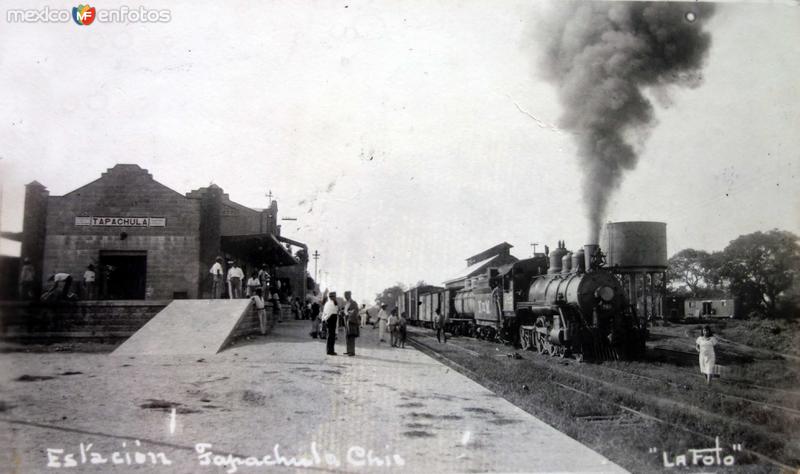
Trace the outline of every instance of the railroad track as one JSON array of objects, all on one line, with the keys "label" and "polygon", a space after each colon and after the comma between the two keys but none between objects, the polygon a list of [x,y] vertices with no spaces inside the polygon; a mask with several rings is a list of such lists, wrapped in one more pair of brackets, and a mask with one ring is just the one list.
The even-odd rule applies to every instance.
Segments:
[{"label": "railroad track", "polygon": [[[767,391],[796,397],[800,397],[800,391],[795,391],[781,388],[764,386],[750,383],[746,381],[728,377],[719,380],[720,383],[762,391]],[[652,349],[654,350],[678,354],[687,358],[697,359],[697,353],[695,352],[684,351],[659,347],[657,347]],[[684,370],[685,372],[689,372],[688,370]],[[699,378],[702,377],[698,375]]]},{"label": "railroad track", "polygon": [[[685,426],[606,399],[573,386],[554,381],[549,382],[562,389],[610,406],[622,413],[637,417],[642,420],[658,423],[699,437],[712,442],[716,438]],[[497,393],[501,393],[506,389],[498,384],[479,375],[443,354],[434,347],[422,340],[421,334],[410,334],[409,339],[412,344],[423,352],[439,360]],[[674,400],[661,398],[657,399],[649,395],[644,397],[649,402],[662,409],[685,410],[726,423],[746,425],[737,420]],[[607,382],[546,362],[548,359],[537,361],[526,358],[535,364],[595,385],[599,384],[610,391],[625,392],[629,395],[633,395],[633,390],[614,386]],[[763,453],[743,447],[742,451],[784,472],[800,472],[797,467],[792,467]],[[800,410],[736,396],[715,392],[716,394],[781,411],[792,416],[800,416]],[[633,377],[663,383],[674,384],[665,380],[641,375],[605,366],[604,370],[609,370]],[[608,416],[573,417],[578,421],[591,422],[608,422],[620,417],[612,415]],[[466,348],[451,340],[448,345],[472,356],[477,355],[475,351]],[[767,433],[763,433],[764,438],[779,441]],[[556,415],[551,411],[538,406],[542,411],[551,415]],[[638,399],[643,398],[640,392]]]},{"label": "railroad track", "polygon": [[[792,408],[751,399],[744,397],[724,393],[716,391],[712,391],[714,394],[723,398],[727,398],[746,402],[771,409],[778,410],[792,416],[800,417],[800,410]],[[623,374],[631,377],[665,384],[674,387],[681,387],[681,384],[657,378],[642,375],[622,370],[609,367],[604,367],[603,370]]]}]

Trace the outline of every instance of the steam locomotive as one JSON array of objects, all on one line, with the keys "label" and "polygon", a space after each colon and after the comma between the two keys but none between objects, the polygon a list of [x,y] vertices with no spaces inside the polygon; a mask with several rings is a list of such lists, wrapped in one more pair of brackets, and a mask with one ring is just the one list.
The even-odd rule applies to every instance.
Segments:
[{"label": "steam locomotive", "polygon": [[596,359],[633,359],[643,354],[645,337],[644,324],[637,317],[635,310],[628,302],[619,279],[605,267],[605,258],[598,245],[587,245],[574,253],[567,250],[563,242],[559,242],[557,248],[550,252],[488,270],[483,274],[469,280],[461,289],[430,287],[415,288],[405,293],[398,301],[399,311],[405,311],[412,324],[432,327],[436,319],[435,308],[447,314],[450,321],[448,329],[454,333],[511,343],[515,346],[553,356]]}]

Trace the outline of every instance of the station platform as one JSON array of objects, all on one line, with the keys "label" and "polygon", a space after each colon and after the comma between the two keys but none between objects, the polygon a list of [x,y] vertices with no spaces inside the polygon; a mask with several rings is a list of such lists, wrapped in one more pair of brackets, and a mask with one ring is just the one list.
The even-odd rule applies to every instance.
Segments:
[{"label": "station platform", "polygon": [[[236,342],[218,354],[203,357],[159,354],[118,355],[77,353],[12,353],[0,358],[0,423],[0,462],[15,472],[46,472],[56,464],[67,465],[66,454],[73,454],[73,472],[262,472],[266,469],[292,472],[625,472],[622,468],[470,380],[411,347],[400,349],[378,342],[377,330],[364,327],[353,358],[344,355],[344,337],[337,341],[338,356],[325,356],[324,341],[309,338],[310,321],[291,321],[278,324],[270,335]],[[146,462],[137,466],[138,453],[142,453]],[[122,459],[123,465],[112,465],[112,459]]]}]

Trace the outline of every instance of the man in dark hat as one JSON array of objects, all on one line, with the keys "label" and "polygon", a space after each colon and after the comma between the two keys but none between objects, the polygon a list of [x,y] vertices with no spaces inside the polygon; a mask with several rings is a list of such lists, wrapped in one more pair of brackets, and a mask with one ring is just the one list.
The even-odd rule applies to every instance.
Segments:
[{"label": "man in dark hat", "polygon": [[359,317],[358,305],[352,298],[351,291],[347,291],[344,293],[345,297],[345,302],[343,306],[343,310],[345,317],[344,325],[346,334],[347,354],[349,356],[355,356],[355,340],[359,335],[360,320]]}]

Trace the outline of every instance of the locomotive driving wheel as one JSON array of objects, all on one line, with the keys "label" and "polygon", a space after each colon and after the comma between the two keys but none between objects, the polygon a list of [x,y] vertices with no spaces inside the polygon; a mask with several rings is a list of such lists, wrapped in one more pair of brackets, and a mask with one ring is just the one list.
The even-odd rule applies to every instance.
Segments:
[{"label": "locomotive driving wheel", "polygon": [[548,341],[546,341],[546,346],[545,346],[548,353],[551,357],[556,355],[558,351],[558,346],[557,346],[553,344]]},{"label": "locomotive driving wheel", "polygon": [[547,353],[551,355],[552,346],[547,337],[548,328],[547,319],[543,316],[539,316],[535,322],[533,332],[534,337],[537,350],[541,354]]},{"label": "locomotive driving wheel", "polygon": [[525,329],[524,327],[520,326],[519,331],[519,339],[522,350],[531,350],[533,343],[531,339],[531,332]]},{"label": "locomotive driving wheel", "polygon": [[544,338],[540,333],[536,332],[534,332],[534,340],[536,347],[537,351],[541,354],[545,354],[546,350],[545,349],[545,342]]}]

